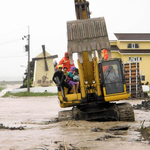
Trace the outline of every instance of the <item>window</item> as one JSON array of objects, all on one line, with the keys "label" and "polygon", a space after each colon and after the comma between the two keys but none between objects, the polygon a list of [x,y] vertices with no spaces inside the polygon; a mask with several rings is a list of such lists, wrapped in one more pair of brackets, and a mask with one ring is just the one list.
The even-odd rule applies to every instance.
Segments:
[{"label": "window", "polygon": [[142,57],[136,57],[138,58],[138,62],[141,62],[142,61]]},{"label": "window", "polygon": [[129,57],[129,61],[132,62],[141,62],[142,61],[142,57]]},{"label": "window", "polygon": [[145,75],[141,75],[141,81],[145,81]]},{"label": "window", "polygon": [[139,44],[137,43],[128,43],[127,48],[139,48]]},{"label": "window", "polygon": [[131,48],[131,44],[132,43],[128,44],[127,48]]},{"label": "window", "polygon": [[105,86],[106,94],[108,94],[120,93],[124,92],[124,90],[123,79],[121,66],[119,61],[113,60],[115,61],[108,61],[102,62],[102,66],[103,70],[101,73],[102,80],[103,86],[104,88]]},{"label": "window", "polygon": [[135,43],[133,44],[134,46],[134,48],[139,48],[139,44]]}]

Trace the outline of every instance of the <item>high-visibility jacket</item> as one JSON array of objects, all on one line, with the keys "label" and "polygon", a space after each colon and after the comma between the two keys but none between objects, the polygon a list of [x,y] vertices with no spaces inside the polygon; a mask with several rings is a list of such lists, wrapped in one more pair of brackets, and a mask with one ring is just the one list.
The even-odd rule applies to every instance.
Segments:
[{"label": "high-visibility jacket", "polygon": [[68,71],[67,69],[68,73],[71,69],[71,66],[74,66],[74,64],[72,65],[70,64],[70,60],[68,58],[64,57],[60,60],[60,61],[58,65],[57,64],[56,69],[58,69],[58,66],[62,64],[64,69],[64,67],[67,67]]},{"label": "high-visibility jacket", "polygon": [[103,53],[104,59],[108,59],[108,54],[106,49],[103,49]]},{"label": "high-visibility jacket", "polygon": [[[108,59],[108,54],[107,49],[103,49],[103,59]],[[109,66],[103,66],[103,72],[105,72]],[[111,58],[112,58],[112,57],[111,56]]]}]

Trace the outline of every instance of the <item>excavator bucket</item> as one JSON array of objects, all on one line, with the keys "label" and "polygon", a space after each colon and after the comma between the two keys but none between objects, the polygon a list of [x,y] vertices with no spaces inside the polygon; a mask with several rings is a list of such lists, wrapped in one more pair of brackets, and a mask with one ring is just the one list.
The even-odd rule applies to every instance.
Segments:
[{"label": "excavator bucket", "polygon": [[68,51],[70,59],[71,64],[73,63],[72,56],[73,53],[78,53],[78,57],[81,64],[83,62],[82,57],[82,52],[83,52],[87,51],[89,55],[89,60],[92,61],[92,51],[93,51],[97,50],[99,59],[101,59],[101,50],[103,49],[107,49],[108,53],[108,57],[111,58],[110,47],[110,45],[108,37],[106,25],[104,17],[99,17],[101,18],[83,19],[84,20],[68,21],[67,23],[67,27],[68,45]]}]

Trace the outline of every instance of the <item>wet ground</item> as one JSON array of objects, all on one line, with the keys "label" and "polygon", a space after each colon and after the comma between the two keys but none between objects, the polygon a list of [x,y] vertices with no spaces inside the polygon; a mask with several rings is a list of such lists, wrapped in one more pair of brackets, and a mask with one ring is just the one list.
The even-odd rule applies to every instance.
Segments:
[{"label": "wet ground", "polygon": [[[79,121],[69,120],[71,121],[53,122],[58,116],[58,111],[66,110],[59,107],[57,96],[54,97],[42,97],[34,98],[36,97],[24,98],[0,98],[0,122],[5,128],[0,128],[0,150],[56,150],[60,149],[75,150],[134,150],[149,150],[150,146],[149,142],[144,140],[141,136],[140,132],[136,130],[141,129],[142,123],[144,127],[150,126],[150,111],[142,110],[134,110],[135,114],[135,122],[99,122]],[[126,130],[110,131],[106,130],[115,126],[125,126],[130,127]],[[127,100],[132,104],[140,104],[142,100]],[[24,130],[21,129],[24,128]]]}]

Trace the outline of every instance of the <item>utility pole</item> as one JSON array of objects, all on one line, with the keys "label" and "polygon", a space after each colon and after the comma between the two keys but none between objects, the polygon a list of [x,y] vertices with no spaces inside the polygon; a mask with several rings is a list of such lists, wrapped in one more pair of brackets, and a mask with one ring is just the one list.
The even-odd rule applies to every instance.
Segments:
[{"label": "utility pole", "polygon": [[28,27],[28,39],[27,37],[28,43],[28,78],[27,91],[30,92],[30,39],[29,26]]},{"label": "utility pole", "polygon": [[30,92],[30,38],[29,25],[28,27],[28,35],[23,37],[22,36],[22,40],[27,39],[27,45],[25,45],[25,51],[28,52],[28,57],[27,70],[27,91]]}]

